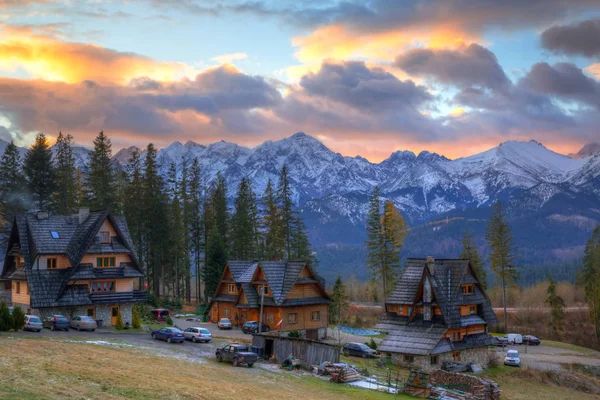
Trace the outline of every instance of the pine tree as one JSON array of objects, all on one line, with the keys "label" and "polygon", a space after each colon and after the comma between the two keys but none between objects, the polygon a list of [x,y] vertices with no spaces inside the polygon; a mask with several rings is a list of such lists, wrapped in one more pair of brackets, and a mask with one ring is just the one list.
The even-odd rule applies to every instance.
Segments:
[{"label": "pine tree", "polygon": [[556,293],[556,284],[553,279],[551,274],[548,279],[549,281],[549,285],[547,289],[547,298],[545,302],[551,307],[551,319],[549,323],[549,327],[553,329],[553,334],[557,335],[558,331],[562,331],[564,327],[564,311],[565,303],[563,299]]},{"label": "pine tree", "polygon": [[595,324],[596,341],[600,341],[600,224],[594,230],[585,248],[583,262],[582,279],[584,283],[585,296],[588,306],[591,321]]},{"label": "pine tree", "polygon": [[292,253],[292,245],[293,227],[296,220],[293,208],[293,202],[292,198],[293,194],[289,180],[288,171],[286,165],[284,164],[281,170],[277,193],[277,201],[280,213],[281,229],[281,234],[284,241],[285,251],[285,255],[287,259],[291,259]]},{"label": "pine tree", "polygon": [[141,322],[139,310],[139,306],[137,305],[138,304],[134,305],[132,313],[132,328],[135,329],[140,329],[141,327]]},{"label": "pine tree", "polygon": [[210,191],[210,195],[205,210],[205,217],[206,243],[205,278],[205,293],[209,295],[213,295],[226,263],[228,256],[228,251],[227,246],[229,234],[229,218],[227,204],[227,193],[225,181],[222,175],[218,173],[216,179],[213,183]]},{"label": "pine tree", "polygon": [[127,181],[125,187],[125,194],[124,213],[127,220],[129,229],[138,254],[140,264],[143,269],[145,263],[145,232],[144,227],[145,221],[144,206],[145,208],[143,193],[144,195],[144,180],[139,150],[134,150],[126,168],[127,176]]},{"label": "pine tree", "polygon": [[[192,162],[189,175],[189,208],[189,225],[190,247],[192,259],[195,267],[196,279],[196,284],[197,298],[202,299],[201,286],[201,278],[203,274],[201,270],[203,260],[201,255],[204,253],[206,258],[206,254],[204,247],[206,240],[203,210],[204,198],[204,193],[200,166],[197,157]],[[207,295],[205,291],[204,297],[206,301]]]},{"label": "pine tree", "polygon": [[284,250],[285,246],[283,238],[280,215],[271,179],[269,179],[263,197],[263,202],[264,208],[263,215],[263,229],[265,233],[265,241],[264,256],[266,260],[277,260],[283,258]]},{"label": "pine tree", "polygon": [[473,267],[484,289],[487,289],[487,281],[486,272],[484,268],[484,265],[478,252],[475,244],[474,239],[466,229],[464,235],[462,241],[463,248],[459,258],[464,259],[470,260]]},{"label": "pine tree", "polygon": [[293,222],[292,228],[291,247],[292,250],[291,259],[306,261],[311,267],[316,268],[318,265],[318,261],[312,251],[305,224],[301,218],[296,217]]},{"label": "pine tree", "polygon": [[26,154],[24,162],[23,171],[27,180],[27,185],[35,203],[38,209],[47,211],[55,188],[54,168],[52,162],[52,154],[48,140],[43,133],[39,133],[36,137],[35,141]]},{"label": "pine tree", "polygon": [[190,251],[190,219],[191,215],[190,202],[190,194],[188,188],[189,181],[188,168],[188,160],[184,159],[181,166],[181,176],[178,189],[181,205],[182,233],[181,252],[179,264],[182,275],[185,297],[188,302],[191,302],[191,289],[192,281]]},{"label": "pine tree", "polygon": [[385,296],[389,295],[395,286],[396,281],[398,276],[398,272],[401,268],[401,264],[400,251],[403,245],[406,234],[406,229],[403,217],[390,200],[384,204],[384,212],[381,225],[382,239],[382,265],[378,275],[381,277],[384,284],[384,292]]},{"label": "pine tree", "polygon": [[255,209],[255,198],[251,186],[251,182],[249,178],[244,177],[240,182],[234,203],[235,209],[231,219],[231,258],[241,260],[250,260],[257,259],[258,252],[256,235],[258,234],[257,223]]},{"label": "pine tree", "polygon": [[342,321],[343,314],[348,308],[349,304],[345,286],[342,281],[340,276],[338,276],[334,284],[331,295],[331,299],[332,301],[329,308],[329,323],[336,325],[341,325]]},{"label": "pine tree", "polygon": [[20,156],[16,145],[11,141],[7,146],[0,162],[0,204],[2,208],[4,221],[11,223],[15,215],[23,213],[27,208],[26,196],[28,196],[27,191],[26,182],[23,176]]},{"label": "pine tree", "polygon": [[207,273],[205,277],[205,291],[210,296],[214,296],[216,288],[218,284],[227,261],[226,245],[222,240],[222,238],[217,226],[213,225],[210,229],[207,240]]},{"label": "pine tree", "polygon": [[494,212],[489,222],[486,234],[487,244],[491,251],[489,255],[490,265],[491,269],[499,279],[502,286],[502,293],[504,312],[504,325],[505,333],[507,330],[507,320],[506,287],[512,284],[516,284],[518,277],[518,268],[515,263],[517,256],[511,230],[499,201],[494,206]]},{"label": "pine tree", "polygon": [[73,213],[77,210],[78,203],[77,182],[77,171],[75,163],[75,159],[73,149],[73,137],[70,135],[64,135],[60,132],[57,139],[56,146],[55,164],[56,190],[54,197],[53,204],[54,212],[60,215],[69,215]]},{"label": "pine tree", "polygon": [[225,179],[222,174],[218,171],[215,186],[214,184],[210,199],[211,205],[211,209],[213,212],[213,220],[221,240],[224,244],[228,243],[229,223],[229,217],[227,203],[227,191]]},{"label": "pine tree", "polygon": [[[382,254],[382,236],[380,198],[379,188],[377,185],[369,201],[369,207],[366,224],[367,236],[366,242],[367,254],[367,266],[369,267],[373,281],[383,265]],[[384,298],[385,296],[385,288],[384,290]]]},{"label": "pine tree", "polygon": [[92,210],[109,210],[113,212],[117,211],[117,185],[115,169],[112,160],[111,140],[101,131],[94,141],[94,149],[91,154],[87,174],[87,179],[86,184],[88,192],[88,202]]}]

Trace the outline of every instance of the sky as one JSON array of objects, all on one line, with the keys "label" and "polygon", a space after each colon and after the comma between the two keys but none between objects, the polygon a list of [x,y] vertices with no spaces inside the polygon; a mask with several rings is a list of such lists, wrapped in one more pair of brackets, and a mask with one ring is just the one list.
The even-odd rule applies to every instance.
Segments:
[{"label": "sky", "polygon": [[536,140],[559,153],[577,152],[584,144],[600,140],[600,0],[449,0],[441,2],[430,0],[303,0],[182,0],[174,1],[152,0],[0,0],[0,138],[29,146],[38,131],[54,139],[60,131],[73,135],[77,143],[88,147],[101,129],[112,139],[114,149],[153,142],[158,148],[190,140],[205,144],[223,140],[251,147],[303,131],[317,138],[333,150],[349,156],[359,155],[378,163],[396,150],[433,151],[453,159],[483,151],[507,140]]}]

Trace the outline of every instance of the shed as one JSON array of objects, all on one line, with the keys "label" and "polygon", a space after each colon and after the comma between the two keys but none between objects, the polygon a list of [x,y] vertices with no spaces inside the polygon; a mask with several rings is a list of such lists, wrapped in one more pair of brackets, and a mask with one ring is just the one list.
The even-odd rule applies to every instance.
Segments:
[{"label": "shed", "polygon": [[262,333],[258,334],[253,334],[253,339],[252,346],[258,349],[263,354],[266,359],[274,355],[277,362],[281,364],[287,357],[291,355],[303,361],[305,366],[318,365],[326,361],[338,363],[340,356],[340,348],[339,346],[302,338],[292,338],[270,333]]}]

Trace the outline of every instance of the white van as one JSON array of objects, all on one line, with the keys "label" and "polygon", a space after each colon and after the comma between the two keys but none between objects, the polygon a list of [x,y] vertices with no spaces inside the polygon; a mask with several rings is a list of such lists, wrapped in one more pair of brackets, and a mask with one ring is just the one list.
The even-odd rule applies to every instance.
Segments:
[{"label": "white van", "polygon": [[521,334],[510,333],[512,334],[507,334],[506,337],[508,340],[508,344],[519,344],[519,345],[523,343],[523,338]]}]

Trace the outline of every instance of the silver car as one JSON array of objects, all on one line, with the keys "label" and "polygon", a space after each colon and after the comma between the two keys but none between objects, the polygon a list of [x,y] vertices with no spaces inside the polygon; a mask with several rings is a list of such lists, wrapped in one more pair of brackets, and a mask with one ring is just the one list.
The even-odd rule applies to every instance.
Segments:
[{"label": "silver car", "polygon": [[506,355],[504,363],[506,365],[515,366],[520,367],[520,356],[518,351],[516,350],[509,350]]},{"label": "silver car", "polygon": [[222,318],[217,322],[218,329],[232,329],[232,324],[229,318]]},{"label": "silver car", "polygon": [[39,332],[42,330],[43,326],[42,322],[39,317],[38,317],[34,315],[26,315],[25,317],[26,321],[23,330],[34,331]]},{"label": "silver car", "polygon": [[212,335],[208,329],[199,327],[190,327],[184,331],[184,336],[186,340],[190,340],[194,343],[199,342],[210,342],[212,338]]},{"label": "silver car", "polygon": [[84,330],[95,331],[97,328],[97,322],[89,316],[74,316],[70,321],[70,327],[79,331]]}]

